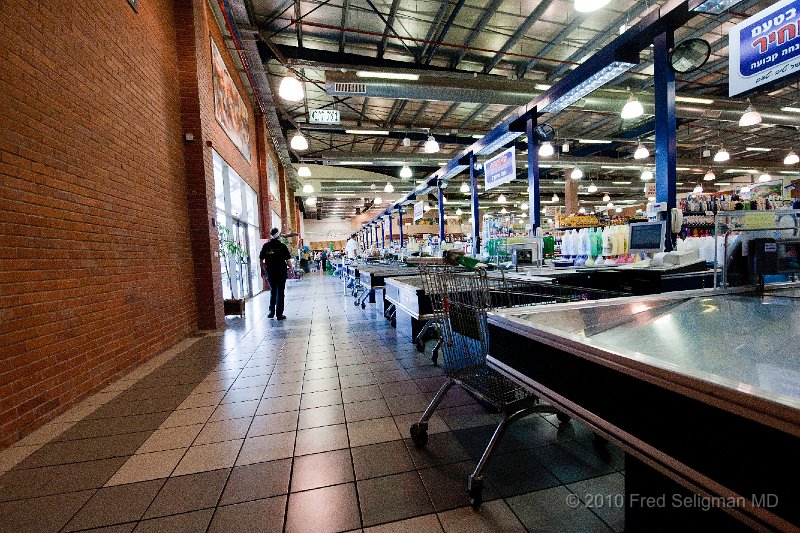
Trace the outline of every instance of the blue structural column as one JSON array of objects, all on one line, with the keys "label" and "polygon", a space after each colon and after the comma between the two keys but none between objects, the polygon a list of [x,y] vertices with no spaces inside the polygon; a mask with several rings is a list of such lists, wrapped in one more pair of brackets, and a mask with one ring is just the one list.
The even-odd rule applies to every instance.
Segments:
[{"label": "blue structural column", "polygon": [[398,211],[399,232],[400,246],[402,249],[403,245],[403,213],[402,206]]},{"label": "blue structural column", "polygon": [[527,153],[528,170],[527,174],[528,180],[528,191],[529,219],[531,226],[531,235],[535,234],[537,228],[541,226],[540,188],[538,155],[538,143],[534,139],[534,129],[536,126],[536,116],[529,118],[526,122],[526,131],[528,148]]},{"label": "blue structural column", "polygon": [[374,228],[374,244],[376,248],[378,245],[378,225],[379,224],[375,223]]},{"label": "blue structural column", "polygon": [[381,248],[385,250],[385,229],[384,222],[382,219],[380,225],[381,231],[380,229],[381,236],[380,234],[381,240]]},{"label": "blue structural column", "polygon": [[[676,165],[677,153],[676,143],[675,76],[669,65],[669,51],[674,47],[674,35],[672,29],[667,29],[663,32],[655,35],[654,40],[654,77],[655,99],[655,129],[656,145],[655,152],[656,174],[656,198],[658,202],[666,202],[668,210],[676,207]],[[671,251],[672,232],[670,225],[670,217],[666,215],[666,250]]]},{"label": "blue structural column", "polygon": [[393,218],[391,214],[388,215],[389,231],[389,244],[390,248],[392,247],[393,239],[393,226],[392,228],[393,222]]},{"label": "blue structural column", "polygon": [[480,223],[477,181],[477,173],[475,168],[476,160],[475,154],[470,151],[469,158],[470,186],[471,198],[472,232],[472,256],[475,257],[480,253]]},{"label": "blue structural column", "polygon": [[441,186],[441,181],[437,180],[438,200],[438,213],[439,219],[438,223],[439,229],[439,236],[440,244],[444,242],[445,236],[445,228],[444,205],[444,195],[443,190]]}]

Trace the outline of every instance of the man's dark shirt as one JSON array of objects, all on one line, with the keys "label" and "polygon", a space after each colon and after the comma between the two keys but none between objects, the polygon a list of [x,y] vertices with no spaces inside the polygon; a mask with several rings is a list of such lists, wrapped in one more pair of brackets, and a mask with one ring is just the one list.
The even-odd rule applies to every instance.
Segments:
[{"label": "man's dark shirt", "polygon": [[276,279],[285,278],[287,275],[287,267],[286,260],[290,259],[291,255],[287,246],[278,239],[272,239],[263,245],[259,258],[265,261],[267,274],[271,278]]}]

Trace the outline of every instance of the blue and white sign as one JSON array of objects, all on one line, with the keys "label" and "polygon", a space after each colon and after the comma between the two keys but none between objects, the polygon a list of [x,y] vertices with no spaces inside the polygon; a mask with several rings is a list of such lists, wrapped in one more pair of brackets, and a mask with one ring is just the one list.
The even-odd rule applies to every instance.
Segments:
[{"label": "blue and white sign", "polygon": [[800,0],[783,0],[735,25],[729,32],[730,62],[729,69],[729,96],[734,96],[744,93],[782,78],[800,73]]},{"label": "blue and white sign", "polygon": [[419,201],[414,204],[414,208],[413,221],[415,222],[420,219],[424,216],[424,207],[425,205],[423,201]]},{"label": "blue and white sign", "polygon": [[484,165],[485,179],[485,190],[489,190],[503,184],[513,181],[516,177],[516,171],[515,148],[511,147],[497,155],[486,161]]}]

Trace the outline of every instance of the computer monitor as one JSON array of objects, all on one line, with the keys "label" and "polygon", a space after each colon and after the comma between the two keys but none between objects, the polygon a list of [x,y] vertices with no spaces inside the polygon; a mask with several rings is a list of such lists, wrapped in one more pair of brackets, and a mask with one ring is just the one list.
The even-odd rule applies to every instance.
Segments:
[{"label": "computer monitor", "polygon": [[664,251],[664,242],[666,227],[665,221],[651,222],[630,223],[629,247],[630,253],[636,253],[640,252],[649,253],[655,253]]}]

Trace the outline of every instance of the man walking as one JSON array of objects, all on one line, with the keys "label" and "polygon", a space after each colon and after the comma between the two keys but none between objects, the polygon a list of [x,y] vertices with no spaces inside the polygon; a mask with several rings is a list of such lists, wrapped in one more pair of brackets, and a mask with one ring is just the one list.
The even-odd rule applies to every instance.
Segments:
[{"label": "man walking", "polygon": [[269,313],[268,318],[274,318],[277,312],[277,320],[283,320],[287,318],[283,315],[284,305],[284,298],[285,286],[287,278],[287,270],[290,266],[291,254],[286,245],[280,241],[280,232],[278,228],[273,228],[270,233],[272,239],[264,244],[259,255],[260,260],[264,266],[267,273],[267,277],[271,288],[270,295]]}]

